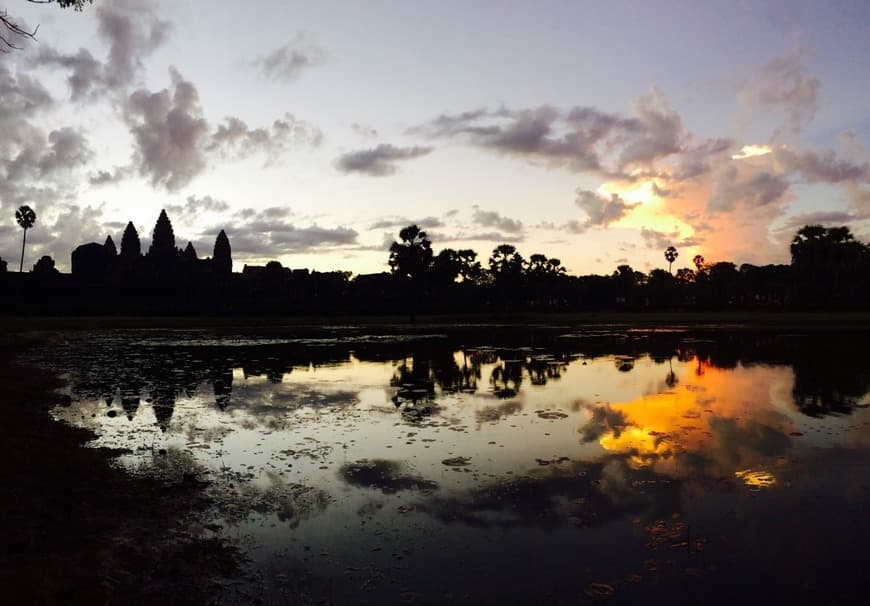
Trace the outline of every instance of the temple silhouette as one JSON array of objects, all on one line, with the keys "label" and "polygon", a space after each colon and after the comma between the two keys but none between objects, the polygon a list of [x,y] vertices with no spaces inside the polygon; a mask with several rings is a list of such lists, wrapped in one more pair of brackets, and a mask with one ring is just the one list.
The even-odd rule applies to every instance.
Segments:
[{"label": "temple silhouette", "polygon": [[193,244],[189,240],[184,250],[177,247],[173,228],[165,210],[161,210],[153,231],[152,241],[147,253],[143,255],[139,235],[133,223],[129,222],[124,230],[119,253],[111,236],[107,236],[103,244],[92,242],[78,246],[71,254],[71,270],[73,278],[78,281],[92,283],[113,282],[117,284],[133,281],[138,283],[173,282],[179,280],[216,279],[228,276],[232,273],[231,245],[225,231],[221,230],[215,240],[212,257],[199,258]]}]

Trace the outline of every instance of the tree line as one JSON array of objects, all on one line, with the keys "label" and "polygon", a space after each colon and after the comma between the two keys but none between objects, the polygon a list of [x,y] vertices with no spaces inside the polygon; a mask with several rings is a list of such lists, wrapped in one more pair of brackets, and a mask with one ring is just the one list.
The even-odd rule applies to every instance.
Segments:
[{"label": "tree line", "polygon": [[[693,266],[670,271],[680,252],[672,245],[663,252],[669,269],[654,268],[646,274],[623,263],[608,275],[570,276],[560,260],[538,252],[526,258],[512,244],[497,245],[483,264],[475,250],[444,248],[436,253],[426,232],[417,225],[403,227],[389,249],[389,272],[353,276],[349,271],[321,272],[286,268],[274,260],[263,266],[245,266],[242,273],[231,273],[229,244],[222,233],[216,242],[214,259],[198,259],[190,244],[185,250],[176,249],[170,222],[163,212],[155,225],[151,250],[143,256],[129,224],[118,255],[110,236],[104,244],[84,244],[73,252],[73,275],[58,273],[52,258],[43,256],[30,272],[15,274],[0,259],[0,278],[6,286],[0,312],[240,314],[385,314],[534,312],[730,310],[870,310],[870,249],[845,227],[804,226],[797,231],[790,245],[791,264],[761,266],[723,261],[708,263],[701,254],[693,257]],[[32,209],[21,207],[15,217],[23,232],[19,272],[23,267],[27,231],[37,219]]]},{"label": "tree line", "polygon": [[422,310],[450,307],[450,301],[460,300],[476,309],[501,310],[665,310],[694,309],[698,310],[743,309],[870,309],[870,247],[855,239],[848,227],[804,226],[797,231],[790,245],[791,261],[789,265],[738,265],[728,261],[709,263],[699,254],[693,258],[693,266],[671,271],[680,251],[669,245],[663,253],[669,270],[656,268],[647,273],[637,271],[627,264],[619,265],[611,275],[569,276],[559,259],[536,253],[525,259],[512,244],[503,244],[494,248],[486,266],[482,266],[475,251],[445,248],[435,255],[426,232],[415,224],[400,230],[399,239],[391,244],[389,262],[393,279],[404,286],[408,305]]}]

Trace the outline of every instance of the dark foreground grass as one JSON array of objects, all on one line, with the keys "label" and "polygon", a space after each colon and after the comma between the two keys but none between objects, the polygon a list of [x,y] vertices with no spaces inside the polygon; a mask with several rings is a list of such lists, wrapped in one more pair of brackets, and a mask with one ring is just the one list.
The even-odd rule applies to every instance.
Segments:
[{"label": "dark foreground grass", "polygon": [[412,320],[409,316],[326,315],[318,316],[268,316],[262,317],[238,316],[0,316],[0,335],[37,331],[126,329],[253,328],[284,327],[339,327],[350,326],[391,327],[437,326],[454,327],[485,324],[530,325],[577,327],[613,326],[624,327],[653,327],[680,326],[700,328],[757,329],[870,329],[870,312],[592,312],[588,313],[531,313],[420,315]]}]

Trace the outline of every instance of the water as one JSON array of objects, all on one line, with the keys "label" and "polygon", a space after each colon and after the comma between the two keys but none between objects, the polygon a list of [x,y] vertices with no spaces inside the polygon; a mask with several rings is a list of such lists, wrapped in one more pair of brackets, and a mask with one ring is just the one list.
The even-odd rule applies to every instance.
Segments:
[{"label": "water", "polygon": [[483,327],[420,330],[415,334],[346,328],[244,333],[137,331],[60,336],[37,359],[66,377],[71,404],[53,410],[57,419],[97,430],[95,445],[126,449],[119,461],[136,473],[161,475],[169,481],[207,480],[216,505],[208,524],[241,543],[250,562],[246,576],[227,588],[227,602],[257,594],[268,603],[537,603],[632,602],[651,597],[723,603],[759,600],[769,594],[822,603],[860,601],[870,542],[870,376],[862,334],[768,334],[712,332]]}]

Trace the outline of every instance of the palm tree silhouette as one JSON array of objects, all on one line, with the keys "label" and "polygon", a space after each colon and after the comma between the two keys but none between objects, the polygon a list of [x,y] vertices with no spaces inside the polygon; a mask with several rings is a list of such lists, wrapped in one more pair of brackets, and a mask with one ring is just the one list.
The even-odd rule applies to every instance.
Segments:
[{"label": "palm tree silhouette", "polygon": [[670,246],[665,250],[664,255],[666,259],[669,263],[669,273],[671,273],[671,268],[672,264],[678,256],[678,252],[674,246]]},{"label": "palm tree silhouette", "polygon": [[19,273],[23,272],[23,262],[26,240],[26,231],[34,225],[36,218],[35,212],[28,205],[22,205],[15,213],[15,217],[18,224],[24,231],[20,264]]}]

